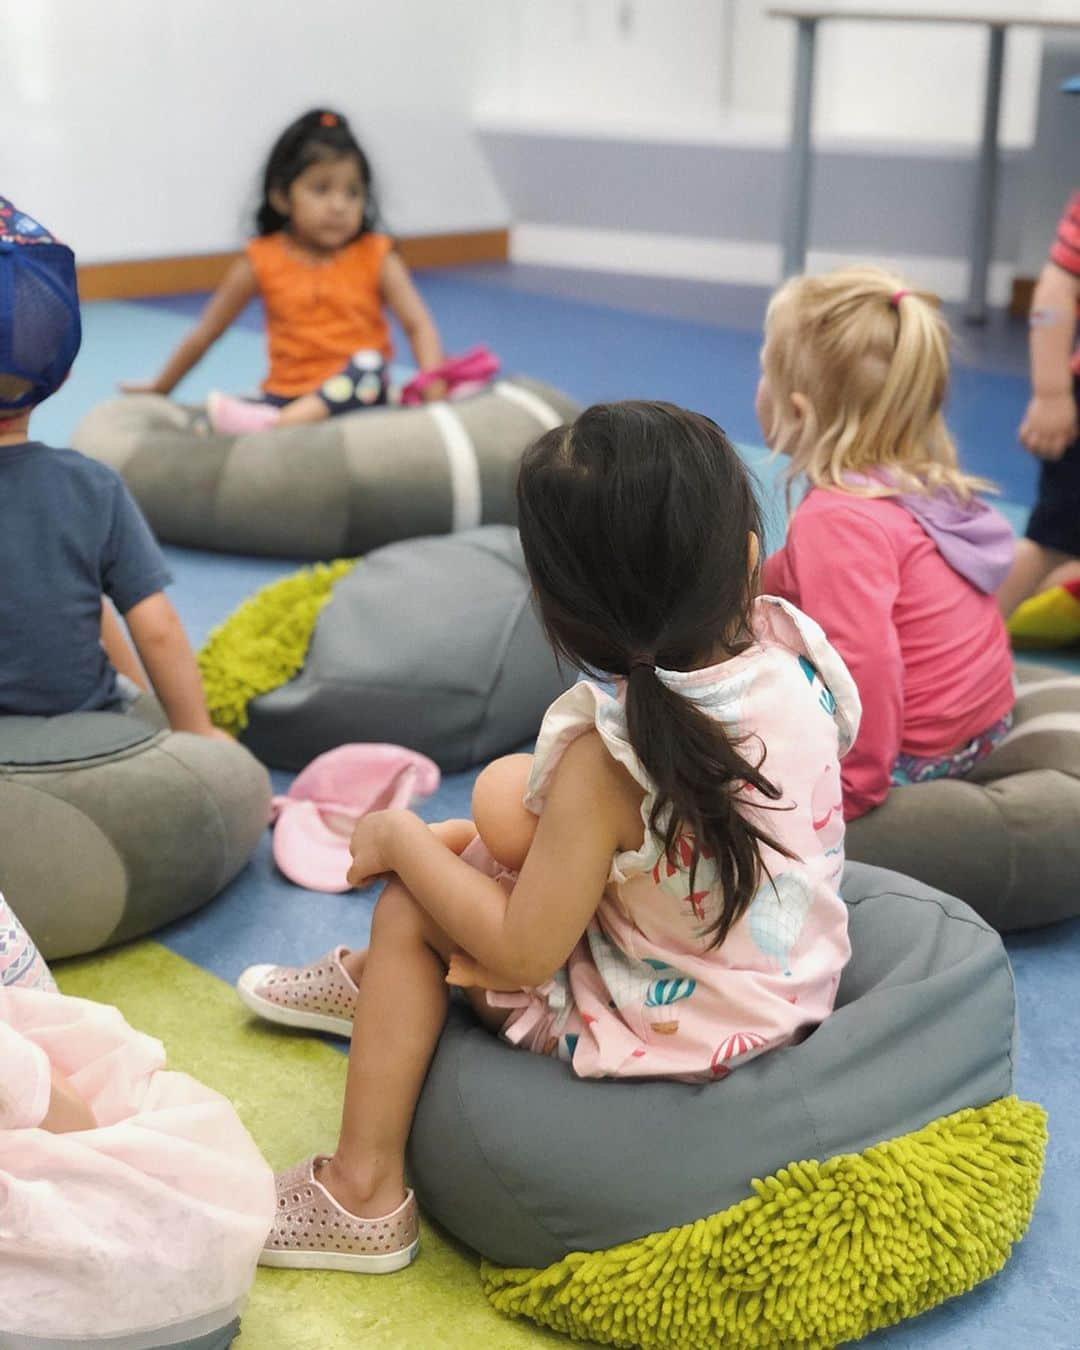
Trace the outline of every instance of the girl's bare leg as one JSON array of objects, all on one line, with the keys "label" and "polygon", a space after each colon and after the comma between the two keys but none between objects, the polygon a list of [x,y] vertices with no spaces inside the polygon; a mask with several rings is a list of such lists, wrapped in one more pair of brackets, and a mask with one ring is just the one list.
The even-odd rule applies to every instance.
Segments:
[{"label": "girl's bare leg", "polygon": [[[433,834],[455,853],[460,855],[476,836],[476,827],[470,819],[452,819],[432,824],[430,827]],[[342,965],[355,984],[359,985],[368,949],[359,949],[348,952],[342,959]]]},{"label": "girl's bare leg", "polygon": [[[444,974],[454,946],[399,881],[389,882],[377,903],[355,1011],[341,1130],[337,1150],[319,1171],[319,1179],[346,1210],[360,1217],[378,1217],[396,1210],[405,1196],[404,1152],[416,1104],[446,1016],[448,995]],[[483,1006],[477,1008],[492,1031],[499,1027],[506,1015]]]},{"label": "girl's bare leg", "polygon": [[326,403],[316,394],[307,394],[299,397],[283,407],[276,425],[281,426],[296,425],[319,422],[328,418],[330,414]]},{"label": "girl's bare leg", "polygon": [[1044,580],[1040,588],[1042,590],[1047,590],[1080,580],[1080,559],[1070,559],[1054,569]]},{"label": "girl's bare leg", "polygon": [[1006,620],[1022,602],[1043,588],[1047,577],[1053,570],[1069,560],[1068,555],[1059,551],[1045,548],[1031,540],[1025,538],[1018,541],[1014,560],[1011,570],[997,592],[998,608]]}]

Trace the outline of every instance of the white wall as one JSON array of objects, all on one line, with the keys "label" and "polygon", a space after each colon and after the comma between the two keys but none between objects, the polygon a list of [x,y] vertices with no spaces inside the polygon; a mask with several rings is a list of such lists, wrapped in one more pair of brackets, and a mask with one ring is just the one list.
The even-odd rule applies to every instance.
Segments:
[{"label": "white wall", "polygon": [[[785,135],[791,92],[794,24],[766,15],[771,0],[502,0],[478,95],[485,120],[631,129],[635,126],[703,135],[732,126],[770,136]],[[848,21],[821,25],[815,127],[823,140],[855,138],[874,141],[974,143],[980,130],[986,36],[983,28]],[[1013,29],[1008,36],[1002,132],[1007,146],[1029,145],[1034,128],[1040,38],[1033,30]],[[1068,11],[1074,0],[1025,0],[1010,7],[1030,14]],[[970,13],[1006,7],[988,0],[950,0],[940,8]],[[861,0],[860,9],[889,9],[890,0]]]},{"label": "white wall", "polygon": [[486,42],[490,0],[177,0],[0,0],[0,71],[5,127],[0,145],[0,191],[39,216],[88,262],[226,250],[246,237],[260,166],[277,132],[306,107],[331,104],[348,114],[373,162],[389,227],[402,235],[485,228],[507,223],[505,203],[473,135],[471,115],[477,71]]}]

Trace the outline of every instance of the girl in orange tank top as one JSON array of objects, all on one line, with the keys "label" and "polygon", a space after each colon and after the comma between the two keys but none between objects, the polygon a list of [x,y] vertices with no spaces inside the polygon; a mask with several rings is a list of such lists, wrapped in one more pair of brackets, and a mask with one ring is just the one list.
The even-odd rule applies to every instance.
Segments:
[{"label": "girl in orange tank top", "polygon": [[[206,405],[212,428],[221,434],[239,435],[269,426],[316,422],[338,413],[385,404],[392,346],[386,310],[390,310],[404,329],[420,370],[431,370],[444,360],[438,331],[391,239],[374,228],[377,216],[369,161],[341,114],[316,109],[299,118],[282,133],[272,150],[263,174],[263,199],[256,216],[257,233],[216,290],[194,330],[183,340],[154,381],[122,385],[124,391],[168,394],[257,295],[265,307],[270,367],[259,402],[212,392]],[[423,397],[436,400],[446,392],[440,381],[426,387]]]}]

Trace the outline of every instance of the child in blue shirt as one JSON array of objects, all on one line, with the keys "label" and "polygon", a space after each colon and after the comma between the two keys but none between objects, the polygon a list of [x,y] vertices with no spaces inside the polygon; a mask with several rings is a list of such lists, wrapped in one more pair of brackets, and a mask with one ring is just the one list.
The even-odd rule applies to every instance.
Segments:
[{"label": "child in blue shirt", "polygon": [[0,715],[56,715],[75,711],[124,710],[130,702],[116,667],[142,684],[141,672],[113,612],[123,616],[141,662],[174,730],[220,737],[210,721],[194,656],[175,610],[162,591],[171,578],[158,545],[117,472],[68,449],[56,449],[30,439],[29,425],[33,409],[62,385],[81,344],[81,329],[73,253],[31,218],[0,197]]}]

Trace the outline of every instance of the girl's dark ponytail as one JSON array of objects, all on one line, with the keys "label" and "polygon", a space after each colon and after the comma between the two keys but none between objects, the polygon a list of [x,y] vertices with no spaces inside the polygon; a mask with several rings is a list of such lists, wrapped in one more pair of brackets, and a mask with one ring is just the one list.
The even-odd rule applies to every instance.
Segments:
[{"label": "girl's dark ponytail", "polygon": [[694,892],[697,868],[702,855],[713,862],[721,895],[720,915],[710,931],[713,946],[719,946],[752,901],[761,878],[760,845],[786,851],[738,810],[738,796],[750,786],[772,803],[778,800],[781,792],[761,773],[764,749],[753,763],[729,737],[722,722],[701,712],[692,702],[662,683],[656,672],[641,664],[631,666],[627,680],[625,705],[630,742],[657,791],[648,827],[663,843],[664,853],[674,864],[679,836],[692,840],[693,853],[690,868],[690,890]]},{"label": "girl's dark ponytail", "polygon": [[[655,667],[678,671],[697,669],[736,654],[749,646],[756,573],[749,556],[763,532],[749,474],[721,429],[708,418],[662,403],[630,402],[589,407],[572,426],[548,431],[523,457],[518,484],[518,516],[524,552],[539,609],[555,650],[587,673],[626,679],[625,707],[630,742],[655,788],[656,798],[649,825],[672,863],[679,866],[679,843],[691,843],[691,889],[702,856],[712,862],[721,894],[719,916],[710,933],[717,946],[749,905],[760,882],[762,845],[787,854],[754,820],[782,795],[764,773],[765,747],[758,741],[737,741],[724,725],[665,683]],[[750,791],[755,811],[744,815]]]}]

